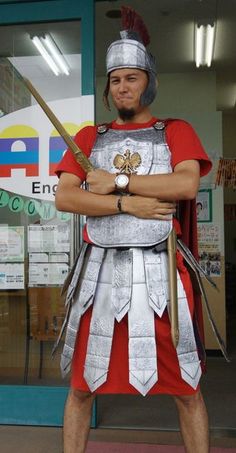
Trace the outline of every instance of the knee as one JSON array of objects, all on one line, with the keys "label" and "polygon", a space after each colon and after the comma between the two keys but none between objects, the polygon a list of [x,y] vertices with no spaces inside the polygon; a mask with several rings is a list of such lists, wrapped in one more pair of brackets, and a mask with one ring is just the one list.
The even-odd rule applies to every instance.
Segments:
[{"label": "knee", "polygon": [[201,392],[199,391],[194,394],[190,395],[179,395],[174,396],[174,399],[176,404],[178,408],[182,407],[190,409],[193,408],[193,409],[200,404],[200,405],[204,404],[203,398]]},{"label": "knee", "polygon": [[72,404],[90,406],[92,405],[95,398],[95,395],[89,392],[84,392],[76,389],[72,389],[72,387],[69,392],[68,398]]}]

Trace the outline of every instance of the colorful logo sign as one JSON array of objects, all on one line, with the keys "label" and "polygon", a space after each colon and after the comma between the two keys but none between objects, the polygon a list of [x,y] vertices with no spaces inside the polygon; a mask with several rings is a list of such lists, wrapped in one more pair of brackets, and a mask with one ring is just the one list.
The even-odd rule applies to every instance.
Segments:
[{"label": "colorful logo sign", "polygon": [[[56,166],[61,159],[67,147],[64,141],[53,127],[53,126],[39,105],[34,105],[9,114],[0,119],[0,188],[25,196],[44,200],[53,201],[58,179],[55,173]],[[90,95],[76,98],[72,98],[55,101],[48,104],[57,117],[59,118],[69,134],[73,137],[79,129],[89,124],[93,124],[94,110],[94,96]]]},{"label": "colorful logo sign", "polygon": [[39,138],[36,130],[31,127],[18,125],[10,126],[4,130],[0,137],[0,177],[11,177],[11,173],[13,169],[24,168],[26,176],[39,176]]}]

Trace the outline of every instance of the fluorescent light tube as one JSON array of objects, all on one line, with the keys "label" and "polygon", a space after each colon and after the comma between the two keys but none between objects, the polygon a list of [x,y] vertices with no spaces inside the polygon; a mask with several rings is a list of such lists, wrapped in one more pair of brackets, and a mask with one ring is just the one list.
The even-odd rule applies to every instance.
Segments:
[{"label": "fluorescent light tube", "polygon": [[47,34],[43,40],[43,41],[47,47],[51,54],[54,59],[63,73],[67,75],[69,75],[69,69],[64,57],[63,56],[60,52],[56,44],[49,34]]},{"label": "fluorescent light tube", "polygon": [[32,39],[32,41],[38,50],[49,66],[53,72],[56,76],[59,75],[60,72],[56,64],[45,48],[40,39],[36,36],[35,35]]},{"label": "fluorescent light tube", "polygon": [[203,64],[204,46],[204,27],[203,25],[199,26],[197,25],[196,29],[195,46],[195,54],[196,66],[198,67]]},{"label": "fluorescent light tube", "polygon": [[210,67],[212,62],[214,45],[215,31],[215,25],[210,25],[208,24],[206,28],[206,36],[205,55],[205,60],[208,67]]},{"label": "fluorescent light tube", "polygon": [[214,46],[215,36],[215,24],[212,25],[209,24],[205,25],[197,25],[195,32],[195,56],[196,66],[198,67],[202,65],[206,65],[210,68],[212,62]]}]

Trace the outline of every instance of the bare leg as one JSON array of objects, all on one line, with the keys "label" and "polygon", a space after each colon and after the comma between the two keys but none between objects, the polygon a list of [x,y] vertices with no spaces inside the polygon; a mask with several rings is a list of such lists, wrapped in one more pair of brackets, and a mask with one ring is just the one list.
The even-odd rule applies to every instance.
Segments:
[{"label": "bare leg", "polygon": [[180,424],[180,428],[184,443],[186,452],[189,453],[209,453],[209,430],[208,417],[204,401],[200,391],[195,394],[187,396],[176,396],[174,397],[177,407],[179,415]]},{"label": "bare leg", "polygon": [[64,453],[84,453],[86,448],[89,433],[92,409],[94,397],[91,393],[83,392],[76,390],[71,389],[67,399],[64,415]]}]

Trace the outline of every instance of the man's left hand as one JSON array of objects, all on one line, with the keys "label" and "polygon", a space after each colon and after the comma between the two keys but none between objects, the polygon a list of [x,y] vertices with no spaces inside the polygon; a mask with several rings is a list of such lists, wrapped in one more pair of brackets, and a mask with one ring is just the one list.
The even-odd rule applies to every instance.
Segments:
[{"label": "man's left hand", "polygon": [[89,190],[90,192],[103,195],[108,194],[114,192],[115,188],[115,180],[116,174],[113,174],[101,169],[97,169],[88,173],[87,176],[86,181],[89,185]]}]

